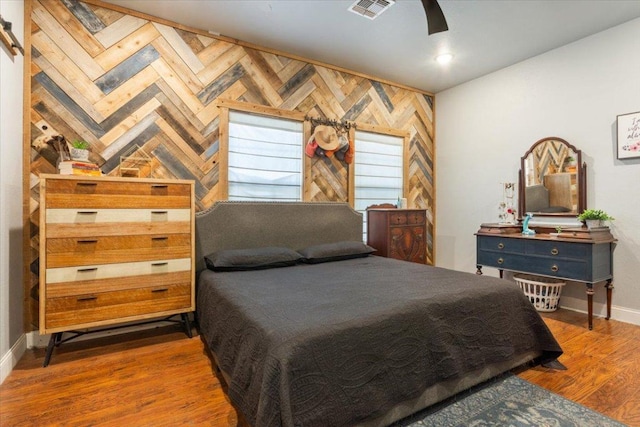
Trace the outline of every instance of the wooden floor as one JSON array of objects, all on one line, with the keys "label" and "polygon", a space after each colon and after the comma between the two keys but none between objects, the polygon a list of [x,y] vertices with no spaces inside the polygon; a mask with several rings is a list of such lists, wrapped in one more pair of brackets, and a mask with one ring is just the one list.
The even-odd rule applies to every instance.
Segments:
[{"label": "wooden floor", "polygon": [[[58,425],[81,426],[93,425],[108,426],[244,426],[228,400],[200,338],[189,339],[176,328],[170,327],[123,336],[104,338],[90,342],[70,342],[55,350],[51,365],[42,369],[43,349],[29,350],[0,387],[0,426],[43,426]],[[594,331],[586,329],[586,315],[559,309],[556,313],[544,314],[545,320],[566,352],[559,360],[569,369],[565,371],[536,368],[517,373],[520,377],[600,412],[631,426],[640,426],[640,326],[594,318]]]}]

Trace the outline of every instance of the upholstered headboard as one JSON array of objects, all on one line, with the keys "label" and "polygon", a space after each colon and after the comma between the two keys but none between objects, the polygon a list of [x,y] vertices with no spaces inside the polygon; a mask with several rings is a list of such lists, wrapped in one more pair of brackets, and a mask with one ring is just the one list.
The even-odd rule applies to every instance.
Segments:
[{"label": "upholstered headboard", "polygon": [[355,211],[346,203],[304,202],[261,202],[219,201],[210,208],[196,214],[196,271],[202,271],[205,267],[203,256],[224,249],[240,249],[273,246],[280,246],[298,250],[316,244],[330,243],[342,241],[362,241],[363,224],[361,213]]},{"label": "upholstered headboard", "polygon": [[546,187],[541,184],[537,184],[539,185],[534,185],[525,187],[525,197],[526,202],[525,211],[528,212],[542,212],[549,207],[549,193]]}]

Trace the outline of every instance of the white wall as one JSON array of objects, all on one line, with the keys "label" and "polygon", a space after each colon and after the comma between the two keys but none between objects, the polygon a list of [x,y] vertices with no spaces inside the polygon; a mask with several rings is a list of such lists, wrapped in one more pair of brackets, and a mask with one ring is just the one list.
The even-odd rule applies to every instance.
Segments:
[{"label": "white wall", "polygon": [[[587,167],[587,206],[593,208],[604,209],[616,218],[611,229],[619,241],[614,256],[613,318],[640,325],[640,159],[620,161],[616,159],[616,115],[640,111],[640,56],[637,51],[640,38],[640,18],[443,92],[436,94],[437,128],[437,230],[436,265],[471,272],[475,271],[475,233],[482,222],[497,222],[497,206],[502,197],[502,182],[517,182],[520,158],[535,141],[548,136],[561,137],[582,150]],[[571,283],[564,287],[560,305],[586,311],[586,297],[583,284]],[[604,314],[605,291],[599,284],[596,288],[594,315]],[[485,274],[498,275],[496,270],[484,267]]]},{"label": "white wall", "polygon": [[[24,351],[25,347],[25,339],[23,327],[22,244],[22,150],[23,96],[23,55],[11,56],[2,44],[0,50],[0,383],[4,380]],[[24,2],[20,0],[0,0],[0,13],[5,20],[12,23],[12,31],[22,43],[24,23]]]}]

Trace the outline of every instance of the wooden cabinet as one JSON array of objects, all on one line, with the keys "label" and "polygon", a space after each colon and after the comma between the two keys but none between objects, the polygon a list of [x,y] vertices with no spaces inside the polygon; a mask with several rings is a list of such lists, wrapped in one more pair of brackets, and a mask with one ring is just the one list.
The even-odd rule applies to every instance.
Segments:
[{"label": "wooden cabinet", "polygon": [[426,210],[422,209],[368,209],[367,214],[367,244],[371,246],[377,250],[376,255],[419,263],[425,263],[426,251]]},{"label": "wooden cabinet", "polygon": [[560,236],[552,237],[549,233],[539,232],[531,236],[522,236],[520,226],[503,226],[492,224],[483,224],[477,234],[477,270],[480,275],[482,266],[487,266],[499,269],[501,278],[504,270],[519,272],[586,283],[588,302],[588,326],[592,329],[593,295],[593,285],[603,281],[607,290],[607,320],[610,316],[611,308],[613,269],[613,253],[616,241],[607,228],[592,232],[586,228],[564,229]]},{"label": "wooden cabinet", "polygon": [[[195,310],[194,276],[194,187],[192,181],[42,175],[40,181],[40,249],[39,328],[41,334],[53,333],[50,347],[60,340],[62,332],[188,313]],[[183,320],[188,324],[188,317],[183,315]],[[46,352],[50,358],[52,347]]]}]

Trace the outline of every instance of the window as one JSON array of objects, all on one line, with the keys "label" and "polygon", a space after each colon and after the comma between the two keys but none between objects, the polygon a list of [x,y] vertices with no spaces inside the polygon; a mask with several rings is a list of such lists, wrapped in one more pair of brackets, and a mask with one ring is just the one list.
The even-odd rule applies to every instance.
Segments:
[{"label": "window", "polygon": [[263,201],[267,200],[286,201],[302,201],[303,123],[297,121],[239,112],[230,110],[229,117],[228,179],[228,200],[236,200]]},{"label": "window", "polygon": [[364,223],[363,233],[366,242],[366,208],[373,204],[389,203],[396,204],[398,200],[403,194],[403,174],[404,138],[396,136],[360,131],[356,131],[355,135],[357,152],[355,158],[355,209],[363,213]]}]

